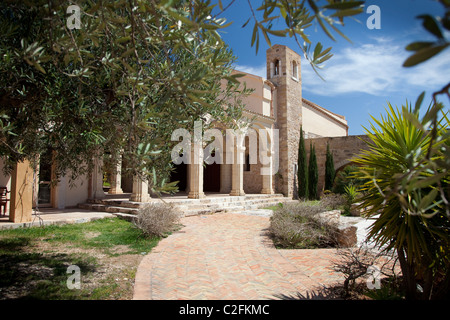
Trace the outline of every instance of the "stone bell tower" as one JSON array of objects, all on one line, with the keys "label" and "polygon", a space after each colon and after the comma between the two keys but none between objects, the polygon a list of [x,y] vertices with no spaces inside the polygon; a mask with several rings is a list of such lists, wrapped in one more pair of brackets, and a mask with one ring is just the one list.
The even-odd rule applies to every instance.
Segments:
[{"label": "stone bell tower", "polygon": [[298,149],[300,134],[300,126],[302,122],[302,97],[301,74],[301,62],[300,55],[283,45],[274,45],[266,51],[267,67],[267,79],[273,83],[276,87],[276,106],[274,106],[274,115],[276,119],[276,127],[279,131],[279,168],[278,173],[275,177],[275,189],[277,193],[282,193],[286,196],[293,197],[297,191],[296,180],[297,182],[296,170],[298,155]]}]

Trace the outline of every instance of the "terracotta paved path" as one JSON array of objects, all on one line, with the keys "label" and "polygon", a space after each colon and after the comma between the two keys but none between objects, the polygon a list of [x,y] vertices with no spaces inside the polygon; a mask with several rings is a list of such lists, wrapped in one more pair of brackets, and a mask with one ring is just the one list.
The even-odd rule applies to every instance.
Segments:
[{"label": "terracotta paved path", "polygon": [[342,283],[342,274],[335,273],[331,268],[333,260],[337,259],[335,249],[305,250],[277,250],[267,236],[267,229],[269,225],[269,217],[264,217],[227,213],[210,215],[186,217],[182,219],[184,227],[179,231],[164,239],[142,261],[138,269],[135,281],[134,299],[170,300],[174,299],[211,300],[230,299],[228,300],[278,299],[281,295],[295,297],[299,293],[306,295],[306,291],[317,289],[321,284],[326,285],[339,281]]}]

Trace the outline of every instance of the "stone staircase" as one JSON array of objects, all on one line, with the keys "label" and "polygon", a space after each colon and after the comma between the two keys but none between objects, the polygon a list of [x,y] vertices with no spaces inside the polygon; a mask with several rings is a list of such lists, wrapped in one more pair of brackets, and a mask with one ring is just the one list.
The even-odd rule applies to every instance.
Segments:
[{"label": "stone staircase", "polygon": [[[208,196],[202,199],[179,199],[163,198],[167,203],[172,204],[181,210],[184,216],[188,216],[204,214],[210,214],[220,212],[231,212],[238,213],[248,210],[252,210],[277,205],[280,203],[297,202],[280,194],[265,195],[267,194],[251,194],[243,196],[230,196],[226,195]],[[124,198],[120,199],[108,198],[103,199],[90,199],[85,203],[77,205],[79,208],[92,211],[99,211],[128,216],[137,214],[139,208],[146,203],[134,202],[130,201]],[[152,197],[152,202],[161,203],[161,200]]]}]

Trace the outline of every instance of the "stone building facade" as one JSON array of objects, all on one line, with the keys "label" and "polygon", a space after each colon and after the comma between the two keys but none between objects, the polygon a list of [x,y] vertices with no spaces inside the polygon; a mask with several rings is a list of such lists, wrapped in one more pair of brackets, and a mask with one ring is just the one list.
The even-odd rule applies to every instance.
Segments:
[{"label": "stone building facade", "polygon": [[[203,147],[194,144],[191,149],[191,156],[198,159],[197,163],[177,166],[177,181],[180,181],[180,188],[188,198],[196,199],[204,197],[206,193],[217,193],[235,196],[257,193],[269,194],[280,193],[287,197],[293,197],[296,183],[296,168],[301,124],[307,138],[348,136],[348,126],[345,117],[333,113],[303,98],[302,93],[301,59],[299,54],[284,45],[275,45],[266,51],[267,78],[237,71],[245,75],[238,80],[246,83],[246,87],[254,89],[253,93],[244,100],[246,106],[243,114],[248,124],[244,131],[248,133],[253,130],[257,132],[257,137],[253,138],[248,134],[242,139],[234,138],[231,150],[224,137],[225,152],[224,159],[230,155],[236,161],[229,163],[203,165]],[[45,205],[61,209],[74,206],[91,198],[106,197],[102,187],[103,181],[103,170],[101,160],[95,162],[94,172],[89,176],[81,177],[69,186],[68,178],[63,176],[56,184],[47,185],[48,193]],[[152,197],[146,182],[134,177],[125,177],[121,175],[121,162],[119,161],[117,169],[110,173],[110,194],[131,193],[130,201],[146,202]],[[17,170],[10,176],[0,175],[0,186],[6,186],[16,199],[25,199],[27,205],[11,203],[11,211],[30,210],[30,203],[37,197],[31,193],[33,183],[28,183],[25,189],[17,178],[23,177],[26,164],[19,164]],[[23,222],[31,218],[31,214],[10,214],[10,220],[20,216],[15,222]],[[261,151],[267,156],[269,163],[260,161]],[[262,130],[267,133],[267,143],[260,139]],[[39,189],[43,185],[42,181],[37,181],[34,190]],[[255,148],[258,156],[253,160],[250,156]]]}]

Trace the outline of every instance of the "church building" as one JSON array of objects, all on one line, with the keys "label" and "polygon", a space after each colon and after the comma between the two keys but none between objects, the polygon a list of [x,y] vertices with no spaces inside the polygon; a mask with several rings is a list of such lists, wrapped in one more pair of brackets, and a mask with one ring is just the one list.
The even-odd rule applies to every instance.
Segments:
[{"label": "church building", "polygon": [[[233,147],[234,159],[240,156],[241,161],[208,164],[204,166],[202,162],[178,165],[173,180],[179,181],[180,194],[185,194],[187,199],[199,199],[210,193],[225,194],[232,197],[248,194],[281,194],[292,199],[295,191],[298,148],[301,125],[306,138],[348,136],[348,126],[345,117],[334,113],[302,97],[301,56],[284,45],[274,45],[266,51],[267,78],[234,70],[245,75],[238,80],[246,83],[247,88],[254,89],[251,95],[244,99],[245,107],[243,114],[244,118],[251,119],[249,126],[257,131],[266,129],[269,137],[276,137],[272,133],[277,130],[277,148],[273,149],[274,141],[269,142],[266,153],[273,156],[276,152],[277,164],[251,161],[250,153],[253,147],[260,147],[259,141],[247,137],[240,142],[236,140]],[[122,176],[120,160],[116,172],[109,172],[110,187],[106,192],[103,187],[104,174],[101,159],[97,160],[93,173],[89,176],[81,177],[76,181],[70,182],[68,177],[62,176],[55,185],[50,182],[52,175],[52,167],[46,164],[46,158],[42,155],[38,178],[33,180],[34,174],[27,163],[19,163],[10,176],[5,176],[0,172],[0,187],[6,187],[10,200],[7,204],[7,213],[11,222],[24,222],[31,221],[32,207],[37,204],[41,207],[49,207],[61,209],[75,207],[89,199],[102,199],[108,194],[130,194],[130,201],[141,202],[151,201],[152,196],[145,181],[132,177]],[[192,147],[192,154],[199,151],[201,156],[201,151]],[[261,174],[262,169],[266,169],[266,174]],[[0,168],[3,162],[0,158]]]}]

